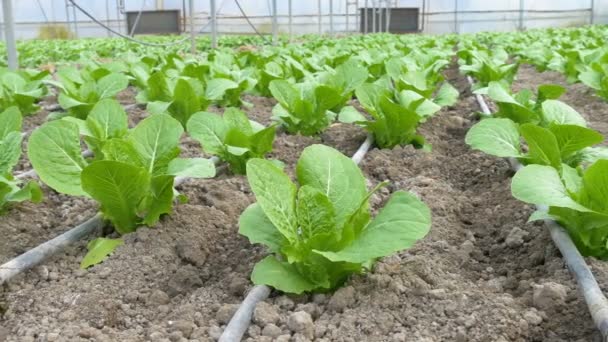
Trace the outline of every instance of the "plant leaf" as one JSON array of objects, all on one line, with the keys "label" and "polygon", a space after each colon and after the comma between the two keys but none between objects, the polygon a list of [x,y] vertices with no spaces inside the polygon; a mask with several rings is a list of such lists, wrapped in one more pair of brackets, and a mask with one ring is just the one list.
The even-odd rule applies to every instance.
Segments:
[{"label": "plant leaf", "polygon": [[81,269],[85,269],[89,267],[100,263],[108,256],[114,252],[114,250],[124,243],[122,239],[96,238],[88,243],[87,247],[88,251],[87,253],[81,262],[80,267]]},{"label": "plant leaf", "polygon": [[479,122],[469,129],[465,138],[465,142],[473,148],[498,157],[522,157],[520,149],[519,133],[517,125],[512,120],[504,118],[489,118]]}]

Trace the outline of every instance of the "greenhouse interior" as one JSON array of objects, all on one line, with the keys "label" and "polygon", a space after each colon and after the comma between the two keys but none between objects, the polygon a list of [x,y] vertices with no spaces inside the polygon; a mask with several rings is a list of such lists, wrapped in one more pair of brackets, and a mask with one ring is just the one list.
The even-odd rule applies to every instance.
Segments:
[{"label": "greenhouse interior", "polygon": [[315,0],[0,0],[0,342],[101,341],[150,342],[361,342],[608,342],[608,0],[505,0]]}]

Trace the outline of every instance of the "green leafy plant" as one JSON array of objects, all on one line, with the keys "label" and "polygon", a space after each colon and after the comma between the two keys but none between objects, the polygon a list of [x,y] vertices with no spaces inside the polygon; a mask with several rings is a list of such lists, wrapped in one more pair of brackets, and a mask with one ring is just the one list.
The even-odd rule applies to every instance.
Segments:
[{"label": "green leafy plant", "polygon": [[289,133],[299,133],[305,135],[316,135],[328,127],[330,123],[334,120],[336,115],[329,110],[340,104],[343,99],[340,93],[332,87],[316,84],[311,82],[299,83],[295,85],[283,80],[275,80],[270,83],[269,89],[275,99],[279,102],[273,109],[274,119],[284,126]]},{"label": "green leafy plant", "polygon": [[468,48],[457,52],[460,59],[460,71],[465,74],[473,76],[477,82],[473,88],[479,88],[487,86],[491,81],[499,82],[506,86],[511,85],[517,73],[519,66],[519,62],[511,63],[508,62],[509,54],[502,48],[496,48],[492,50],[481,48]]},{"label": "green leafy plant", "polygon": [[65,67],[57,72],[58,81],[45,81],[60,89],[60,93],[58,97],[58,101],[61,107],[67,111],[69,115],[81,119],[85,119],[95,104],[101,100],[114,98],[119,92],[127,88],[129,82],[128,78],[124,74],[113,72],[106,68],[100,67],[92,70],[86,69],[79,70],[73,67]]},{"label": "green leafy plant", "polygon": [[586,67],[584,71],[580,73],[578,77],[580,81],[589,87],[595,90],[597,95],[608,101],[608,51],[601,59],[597,61],[592,63]]},{"label": "green leafy plant", "polygon": [[179,121],[185,129],[189,120],[194,113],[205,110],[214,101],[219,101],[225,96],[227,89],[237,88],[239,84],[227,79],[213,79],[208,81],[205,89],[205,84],[198,79],[189,77],[167,78],[161,70],[152,74],[147,81],[148,87],[136,96],[139,103],[147,103],[147,110],[153,114],[162,114],[167,113]]},{"label": "green leafy plant", "polygon": [[342,122],[359,124],[374,135],[376,145],[381,148],[392,148],[398,145],[413,144],[418,147],[425,147],[425,139],[420,135],[416,134],[418,124],[438,111],[441,107],[413,91],[405,90],[399,93],[397,102],[393,101],[391,91],[378,85],[367,83],[356,89],[356,96],[362,106],[373,119],[369,120],[352,107],[346,107],[339,113],[339,118]]},{"label": "green leafy plant", "polygon": [[375,218],[371,218],[368,199],[383,183],[370,192],[367,191],[365,179],[356,164],[350,159],[332,148],[321,145],[311,145],[304,150],[297,164],[296,170],[299,189],[282,170],[269,161],[261,159],[251,159],[247,164],[247,178],[258,202],[245,209],[239,220],[239,232],[249,238],[250,242],[265,244],[274,255],[267,257],[258,263],[253,270],[252,279],[255,284],[266,284],[285,292],[296,293],[331,290],[342,284],[352,273],[361,273],[370,268],[376,259],[409,248],[428,233],[430,226],[430,210],[411,193],[396,191]]},{"label": "green leafy plant", "polygon": [[198,112],[191,117],[188,123],[188,133],[200,142],[205,152],[218,156],[223,160],[229,163],[232,171],[238,174],[244,174],[246,170],[246,161],[252,158],[263,158],[265,154],[271,152],[276,130],[275,126],[266,127],[254,121],[250,121],[243,112],[235,108],[227,108],[222,116],[207,112]]},{"label": "green leafy plant", "polygon": [[[535,164],[552,166],[560,171],[563,163],[575,167],[588,157],[584,154],[589,152],[587,148],[604,141],[603,136],[594,130],[581,126],[569,124],[550,124],[548,128],[529,123],[518,125],[509,119],[501,118],[489,118],[481,121],[471,128],[466,135],[465,142],[473,148],[498,157],[511,157],[518,158],[523,164]],[[527,145],[527,153],[523,152],[520,141],[522,136]]]},{"label": "green leafy plant", "polygon": [[22,202],[28,200],[38,204],[42,199],[42,193],[37,183],[32,181],[22,185],[21,181],[14,178],[12,174],[13,168],[18,162],[21,155],[21,149],[22,137],[21,133],[22,121],[22,116],[17,107],[11,107],[0,113],[0,214],[4,214],[11,203]]},{"label": "green leafy plant", "polygon": [[608,160],[598,160],[586,170],[570,168],[560,175],[553,167],[538,165],[529,165],[518,171],[512,181],[512,193],[515,198],[527,203],[549,206],[548,212],[540,211],[536,212],[530,217],[530,221],[549,218],[559,222],[566,229],[579,250],[585,256],[592,256],[608,260]]},{"label": "green leafy plant", "polygon": [[50,74],[46,71],[41,72],[24,70],[17,72],[11,71],[4,68],[0,68],[0,111],[7,109],[15,105],[24,116],[36,112],[39,108],[35,103],[48,92],[42,81]]},{"label": "green leafy plant", "polygon": [[368,70],[353,59],[351,59],[340,65],[334,71],[322,73],[319,78],[320,83],[332,89],[334,94],[339,94],[340,98],[337,105],[333,108],[331,108],[332,111],[337,112],[351,99],[356,88],[363,84],[369,78]]},{"label": "green leafy plant", "polygon": [[[180,123],[168,115],[154,115],[145,119],[132,129],[127,131],[126,114],[114,100],[107,100],[98,103],[85,121],[79,123],[72,119],[51,121],[36,129],[31,135],[28,146],[28,155],[41,180],[56,191],[70,195],[90,197],[98,202],[104,218],[110,221],[119,234],[131,233],[140,225],[154,226],[162,215],[171,213],[174,199],[177,194],[173,188],[175,177],[209,178],[215,175],[215,169],[211,160],[200,158],[179,158],[179,140],[183,133]],[[80,134],[85,135],[85,141],[93,143],[95,157],[90,162],[81,156]],[[106,247],[111,243],[105,242]]]}]

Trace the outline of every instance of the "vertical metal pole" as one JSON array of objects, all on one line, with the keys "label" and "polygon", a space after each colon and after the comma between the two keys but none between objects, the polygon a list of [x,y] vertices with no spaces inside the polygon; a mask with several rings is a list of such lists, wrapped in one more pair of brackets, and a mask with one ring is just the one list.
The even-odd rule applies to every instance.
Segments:
[{"label": "vertical metal pole", "polygon": [[63,2],[65,3],[66,19],[66,25],[68,29],[68,30],[72,30],[70,18],[69,9],[69,2],[66,0]]},{"label": "vertical metal pole", "polygon": [[590,24],[593,25],[594,23],[594,7],[595,1],[593,0],[591,0],[590,9]]},{"label": "vertical metal pole", "polygon": [[355,32],[359,33],[361,26],[360,10],[359,5],[360,5],[359,0],[356,0],[355,7],[355,19],[356,27]]},{"label": "vertical metal pole", "polygon": [[194,22],[194,0],[189,0],[189,12],[190,35],[191,47],[190,52],[193,54],[197,53],[196,52],[196,46]]},{"label": "vertical metal pole", "polygon": [[[106,10],[106,25],[109,27],[111,27],[110,15],[110,11],[109,0],[105,0]],[[106,30],[107,34],[107,37],[111,37],[111,32],[108,30]]]},{"label": "vertical metal pole", "polygon": [[78,28],[77,18],[77,14],[75,6],[72,6],[73,18],[74,30],[75,38],[77,38],[79,37]]},{"label": "vertical metal pole", "polygon": [[321,35],[322,35],[323,32],[322,27],[322,13],[321,0],[318,0],[317,4],[318,10],[318,34]]},{"label": "vertical metal pole", "polygon": [[273,38],[272,40],[274,46],[278,43],[278,21],[277,4],[277,0],[272,0],[272,16],[273,14],[272,23],[272,30]]},{"label": "vertical metal pole", "polygon": [[377,6],[376,0],[372,0],[372,33],[376,33],[376,15],[377,17],[376,8],[376,4]]},{"label": "vertical metal pole", "polygon": [[363,12],[364,20],[364,34],[367,34],[368,32],[368,10],[369,12],[368,4],[368,0],[365,0],[364,5],[364,14]]},{"label": "vertical metal pole", "polygon": [[345,0],[346,7],[345,8],[345,17],[346,15],[345,21],[346,19],[345,26],[345,33],[348,33],[349,29],[349,0]]},{"label": "vertical metal pole", "polygon": [[458,13],[459,12],[458,5],[458,0],[455,0],[454,5],[454,32],[457,34],[459,34],[459,30]]},{"label": "vertical metal pole", "polygon": [[522,31],[523,31],[524,27],[524,10],[525,2],[524,0],[520,0],[520,4],[519,19],[519,30]]},{"label": "vertical metal pole", "polygon": [[120,34],[122,27],[122,23],[120,17],[120,0],[116,0],[116,18],[118,27],[118,31]]},{"label": "vertical metal pole", "polygon": [[164,6],[163,0],[156,0],[156,10],[163,10]]},{"label": "vertical metal pole", "polygon": [[291,43],[293,33],[292,26],[293,22],[292,21],[292,0],[288,0],[288,24],[289,36],[289,40]]},{"label": "vertical metal pole", "polygon": [[2,5],[3,12],[5,33],[6,41],[7,57],[8,65],[9,69],[14,70],[18,69],[19,67],[16,45],[15,34],[14,35],[15,26],[13,14],[12,0],[3,0],[3,7]]},{"label": "vertical metal pole", "polygon": [[386,27],[385,32],[389,33],[390,17],[390,9],[391,5],[389,1],[390,0],[386,0],[385,19],[385,25]]},{"label": "vertical metal pole", "polygon": [[210,0],[210,4],[211,24],[211,46],[213,49],[217,48],[217,18],[216,1],[214,0]]},{"label": "vertical metal pole", "polygon": [[334,35],[334,31],[333,12],[333,0],[329,0],[329,16],[330,32],[330,36],[332,36]]}]

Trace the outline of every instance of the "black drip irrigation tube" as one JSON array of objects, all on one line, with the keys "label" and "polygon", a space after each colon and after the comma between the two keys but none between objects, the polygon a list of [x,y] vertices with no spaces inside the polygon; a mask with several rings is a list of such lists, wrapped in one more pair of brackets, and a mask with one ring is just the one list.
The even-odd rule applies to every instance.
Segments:
[{"label": "black drip irrigation tube", "polygon": [[[544,222],[550,233],[552,239],[554,243],[558,248],[568,268],[575,279],[584,298],[594,322],[596,326],[602,335],[603,341],[608,342],[608,301],[601,290],[597,281],[584,259],[563,227],[553,220],[545,219]],[[475,94],[476,99],[480,106],[484,116],[491,116],[492,114],[482,95]],[[513,170],[517,171],[523,167],[516,158],[509,158],[508,160]],[[547,212],[548,208],[544,205],[536,205],[537,210],[543,212]],[[467,80],[471,86],[473,82],[471,77],[467,75]]]},{"label": "black drip irrigation tube", "polygon": [[[240,341],[249,327],[251,322],[252,316],[256,306],[260,302],[265,300],[270,295],[271,289],[265,285],[256,285],[249,292],[227,325],[218,342],[231,342]],[[370,134],[351,158],[358,166],[373,144],[373,135]]]},{"label": "black drip irrigation tube", "polygon": [[[0,285],[5,283],[15,276],[37,265],[49,257],[55,254],[86,236],[102,228],[105,222],[100,212],[81,224],[42,244],[14,258],[0,266]],[[174,187],[178,186],[187,180],[187,177],[176,177],[174,181]],[[210,158],[214,164],[218,165],[220,161],[216,156]],[[220,166],[217,171],[223,170],[224,169]]]}]

